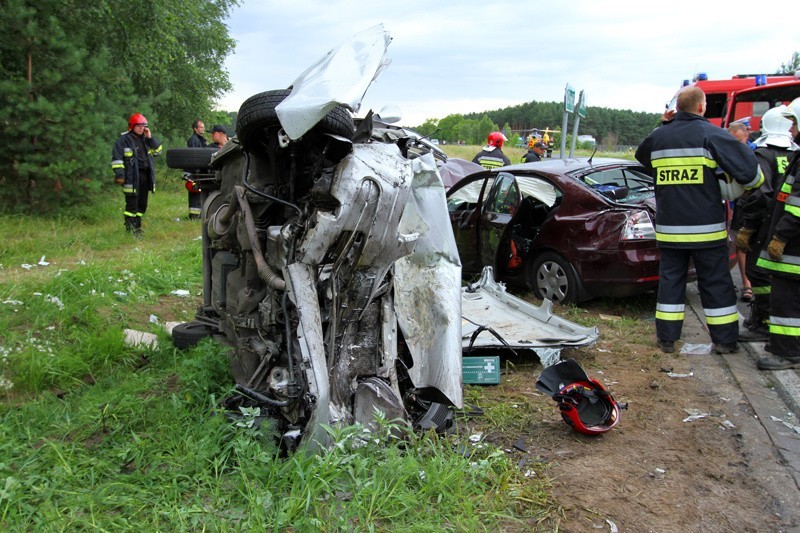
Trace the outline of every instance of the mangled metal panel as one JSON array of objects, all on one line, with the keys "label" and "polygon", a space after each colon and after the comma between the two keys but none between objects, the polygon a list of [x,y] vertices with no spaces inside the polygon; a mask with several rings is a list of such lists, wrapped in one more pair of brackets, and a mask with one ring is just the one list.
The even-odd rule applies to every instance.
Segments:
[{"label": "mangled metal panel", "polygon": [[[555,315],[552,311],[552,302],[545,299],[539,308],[506,292],[505,285],[494,281],[492,267],[485,267],[479,281],[462,289],[462,346],[478,348],[508,348],[517,349],[558,348],[588,346],[596,342],[600,331],[595,327],[582,326]],[[491,331],[498,333],[496,337]]]}]

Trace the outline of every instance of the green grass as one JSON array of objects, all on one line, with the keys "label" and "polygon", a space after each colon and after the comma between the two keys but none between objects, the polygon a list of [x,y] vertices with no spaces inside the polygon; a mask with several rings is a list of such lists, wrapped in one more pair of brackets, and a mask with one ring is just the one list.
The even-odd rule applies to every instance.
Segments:
[{"label": "green grass", "polygon": [[[187,218],[186,194],[174,173],[160,178],[160,191],[151,198],[143,239],[133,239],[123,231],[121,194],[115,193],[97,205],[50,218],[0,217],[0,229],[6,237],[0,249],[0,530],[121,530],[174,531],[271,530],[531,530],[549,523],[556,513],[546,476],[526,477],[507,453],[457,436],[413,435],[399,442],[387,422],[385,432],[365,438],[359,427],[332,430],[335,445],[323,454],[279,457],[268,427],[231,422],[216,406],[233,385],[223,348],[207,339],[190,351],[176,351],[162,327],[167,320],[189,321],[201,299],[200,226]],[[491,423],[511,431],[528,422],[515,416],[520,399],[513,397],[488,408]],[[157,348],[130,348],[123,341],[125,327],[158,334]],[[481,403],[481,389],[473,388],[467,393],[473,403]],[[191,291],[187,299],[171,294],[177,288]]]},{"label": "green grass", "polygon": [[[450,157],[465,159],[471,161],[476,154],[482,149],[482,146],[445,144],[439,147]],[[527,148],[509,146],[505,145],[502,149],[504,153],[508,156],[512,164],[519,163],[523,155],[527,152]],[[598,152],[597,157],[604,157],[619,158],[633,160],[633,152]],[[587,157],[592,154],[592,150],[576,149],[574,155],[578,157]],[[556,146],[551,157],[556,158],[560,157],[560,147]],[[569,154],[569,145],[566,149],[566,153]]]}]

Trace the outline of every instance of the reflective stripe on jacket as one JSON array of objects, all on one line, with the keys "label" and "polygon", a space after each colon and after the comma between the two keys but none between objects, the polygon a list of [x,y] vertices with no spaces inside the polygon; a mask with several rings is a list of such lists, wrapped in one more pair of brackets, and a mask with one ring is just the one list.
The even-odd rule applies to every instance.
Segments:
[{"label": "reflective stripe on jacket", "polygon": [[137,150],[141,150],[143,145],[146,149],[146,157],[149,161],[149,168],[151,191],[155,191],[155,170],[153,158],[161,154],[162,144],[152,135],[150,139],[144,138],[138,141],[133,131],[121,134],[113,146],[111,166],[115,176],[124,178],[123,191],[127,194],[135,193],[139,187],[139,179]]},{"label": "reflective stripe on jacket", "polygon": [[718,181],[721,174],[729,175],[746,189],[758,188],[763,181],[763,176],[752,150],[738,141],[726,131],[709,123],[704,117],[679,111],[674,120],[657,128],[641,143],[636,152],[636,159],[649,169],[655,180],[656,204],[656,238],[659,246],[678,248],[701,248],[723,245],[727,242],[727,213]]},{"label": "reflective stripe on jacket", "polygon": [[[765,248],[760,252],[757,265],[767,270],[774,275],[791,278],[800,278],[800,180],[797,175],[800,168],[800,152],[794,152],[786,173],[776,189],[769,218],[769,230],[765,239]],[[775,236],[786,243],[781,259],[775,260],[769,257],[766,247]]]}]

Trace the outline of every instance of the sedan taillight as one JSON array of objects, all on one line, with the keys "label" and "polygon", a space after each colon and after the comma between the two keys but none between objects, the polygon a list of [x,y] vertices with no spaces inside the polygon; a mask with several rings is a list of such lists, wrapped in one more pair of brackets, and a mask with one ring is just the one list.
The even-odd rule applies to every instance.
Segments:
[{"label": "sedan taillight", "polygon": [[653,240],[656,238],[655,231],[652,221],[648,212],[644,211],[633,211],[628,216],[624,225],[622,232],[621,240],[625,241],[638,240]]}]

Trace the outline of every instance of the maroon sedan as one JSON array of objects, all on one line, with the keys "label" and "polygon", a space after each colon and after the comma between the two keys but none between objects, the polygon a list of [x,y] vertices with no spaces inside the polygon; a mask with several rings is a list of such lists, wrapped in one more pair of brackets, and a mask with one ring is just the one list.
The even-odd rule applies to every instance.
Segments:
[{"label": "maroon sedan", "polygon": [[565,303],[572,303],[599,296],[627,296],[655,289],[658,284],[659,251],[656,245],[653,223],[655,211],[653,180],[638,163],[626,160],[591,159],[551,159],[534,163],[514,165],[469,175],[453,186],[447,193],[449,212],[465,277],[479,273],[484,266],[493,266],[499,280],[522,283],[533,290],[537,297]]}]

